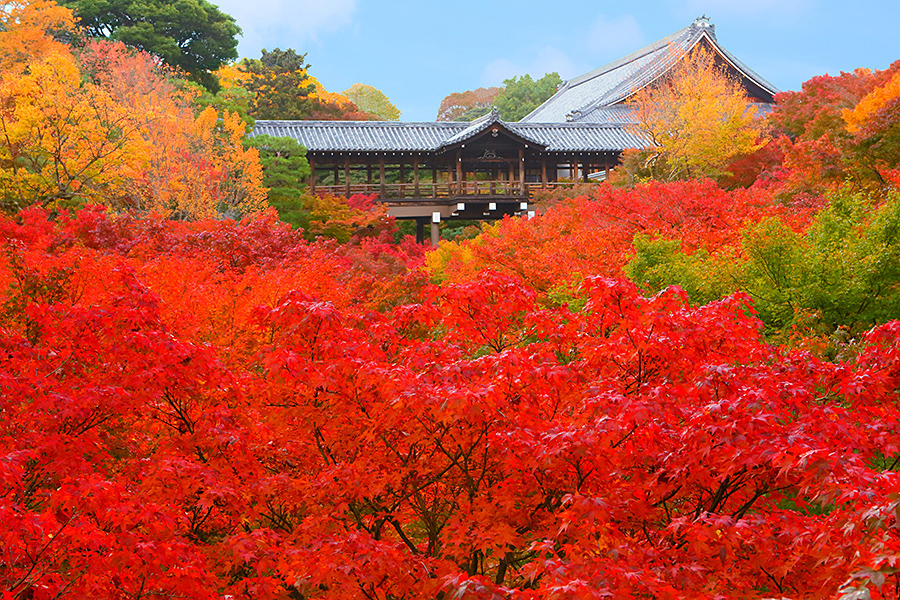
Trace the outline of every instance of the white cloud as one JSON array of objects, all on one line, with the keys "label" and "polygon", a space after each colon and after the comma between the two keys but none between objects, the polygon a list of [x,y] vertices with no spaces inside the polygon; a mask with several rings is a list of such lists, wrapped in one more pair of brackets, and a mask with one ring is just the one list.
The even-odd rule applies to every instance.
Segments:
[{"label": "white cloud", "polygon": [[530,60],[524,61],[512,61],[506,58],[500,58],[493,61],[486,66],[482,73],[482,85],[489,86],[499,86],[504,79],[527,74],[531,75],[533,79],[538,79],[551,72],[557,72],[564,79],[570,78],[578,74],[578,70],[567,54],[557,48],[548,46],[541,49]]},{"label": "white cloud", "polygon": [[637,20],[631,15],[627,15],[611,18],[601,14],[590,28],[587,41],[588,48],[592,51],[611,58],[615,58],[634,51],[646,45],[645,39]]},{"label": "white cloud", "polygon": [[240,41],[240,51],[242,56],[257,56],[260,48],[272,49],[276,47],[286,48],[291,47],[299,51],[305,47],[307,42],[317,40],[319,35],[335,32],[351,24],[356,11],[356,0],[212,0],[224,12],[234,17],[244,33]]}]

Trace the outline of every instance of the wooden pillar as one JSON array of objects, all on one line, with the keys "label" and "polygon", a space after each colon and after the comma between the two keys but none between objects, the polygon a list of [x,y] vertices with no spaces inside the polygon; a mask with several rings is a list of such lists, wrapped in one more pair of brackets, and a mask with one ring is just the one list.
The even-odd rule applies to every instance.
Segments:
[{"label": "wooden pillar", "polygon": [[432,221],[431,226],[431,243],[432,247],[437,247],[439,244],[440,235],[439,230],[439,223]]},{"label": "wooden pillar", "polygon": [[464,176],[462,167],[461,156],[461,152],[458,151],[456,158],[456,171],[457,191],[457,195],[462,195],[463,191],[463,178]]},{"label": "wooden pillar", "polygon": [[366,169],[367,167],[367,184],[370,185],[372,184],[372,167],[371,163],[368,163]]},{"label": "wooden pillar", "polygon": [[311,195],[315,195],[316,175],[316,165],[315,158],[311,156],[308,156],[308,162],[310,170],[310,174],[308,180],[308,190]]},{"label": "wooden pillar", "polygon": [[379,158],[379,164],[380,186],[380,197],[385,199],[385,159],[383,154]]},{"label": "wooden pillar", "polygon": [[339,166],[337,162],[335,162],[333,166],[333,186],[335,187],[339,185]]},{"label": "wooden pillar", "polygon": [[546,189],[547,185],[547,161],[546,156],[542,156],[541,161],[541,176],[542,186],[541,184],[542,189]]},{"label": "wooden pillar", "polygon": [[506,188],[506,192],[507,194],[511,193],[513,188],[514,174],[514,166],[512,162],[509,162],[508,165],[507,181]]},{"label": "wooden pillar", "polygon": [[404,187],[404,165],[402,156],[401,155],[398,169],[398,181],[399,197],[405,197],[405,194],[403,193]]},{"label": "wooden pillar", "polygon": [[572,157],[570,160],[570,178],[573,182],[577,182],[578,176],[578,161],[577,157]]},{"label": "wooden pillar", "polygon": [[417,156],[413,158],[413,171],[414,193],[414,197],[418,198],[420,197],[419,174],[419,159]]},{"label": "wooden pillar", "polygon": [[345,159],[344,164],[345,192],[345,196],[349,198],[351,194],[351,189],[350,166],[350,160],[349,155]]},{"label": "wooden pillar", "polygon": [[453,167],[448,161],[447,165],[448,183],[448,196],[454,196],[453,177]]},{"label": "wooden pillar", "polygon": [[525,180],[525,167],[524,150],[519,148],[519,179],[520,193],[522,196],[526,195]]},{"label": "wooden pillar", "polygon": [[590,181],[589,176],[589,163],[585,161],[583,161],[583,180],[586,184]]}]

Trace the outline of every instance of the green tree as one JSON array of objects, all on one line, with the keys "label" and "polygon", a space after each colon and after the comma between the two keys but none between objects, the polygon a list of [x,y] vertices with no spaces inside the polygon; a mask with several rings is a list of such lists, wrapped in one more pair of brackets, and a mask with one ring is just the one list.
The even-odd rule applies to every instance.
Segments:
[{"label": "green tree", "polygon": [[241,32],[233,17],[223,13],[215,6],[204,0],[61,0],[61,4],[72,7],[81,24],[89,36],[120,41],[158,56],[169,65],[185,71],[191,79],[214,92],[218,89],[218,81],[211,72],[230,60],[237,58],[237,37]]},{"label": "green tree", "polygon": [[503,120],[511,122],[520,120],[552,96],[557,90],[558,86],[562,84],[562,80],[557,72],[546,74],[536,81],[529,75],[507,79],[503,82],[504,87],[494,100],[494,104],[498,109]]},{"label": "green tree", "polygon": [[306,62],[306,54],[297,54],[293,49],[281,50],[277,48],[272,51],[262,50],[260,59],[244,59],[241,63],[241,68],[251,75],[246,87],[252,95],[250,110],[251,115],[258,119],[290,119],[299,120],[308,119],[311,112],[310,97],[317,90],[308,73],[309,66]]},{"label": "green tree", "polygon": [[385,121],[397,121],[400,117],[400,111],[389,99],[383,92],[370,85],[357,83],[341,93],[352,101],[361,110],[376,116]]},{"label": "green tree", "polygon": [[306,149],[295,140],[291,138],[260,135],[245,139],[244,145],[248,147],[253,147],[258,150],[260,163],[263,169],[263,185],[269,189],[268,196],[269,203],[278,210],[280,219],[296,228],[300,227],[307,228],[309,223],[308,198],[304,193],[306,188],[304,180],[311,172],[306,157]]},{"label": "green tree", "polygon": [[865,195],[840,193],[833,196],[829,205],[819,213],[805,234],[796,233],[778,218],[770,218],[746,227],[740,249],[728,249],[711,256],[700,250],[689,256],[683,252],[678,241],[638,236],[635,240],[636,256],[625,269],[627,276],[653,293],[675,284],[685,289],[693,303],[702,304],[736,291],[745,292],[753,298],[755,308],[773,336],[785,336],[792,327],[827,338],[838,333],[856,335],[874,326],[900,317],[900,197],[893,193],[886,201],[877,204]]}]

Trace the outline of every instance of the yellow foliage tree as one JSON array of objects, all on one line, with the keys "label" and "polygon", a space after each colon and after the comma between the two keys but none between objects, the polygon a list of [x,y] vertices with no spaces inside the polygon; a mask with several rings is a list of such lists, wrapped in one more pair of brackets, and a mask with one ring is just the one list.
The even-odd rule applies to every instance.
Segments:
[{"label": "yellow foliage tree", "polygon": [[636,117],[635,131],[647,139],[648,143],[642,158],[652,178],[668,180],[709,177],[713,178],[727,174],[727,165],[737,156],[758,150],[765,128],[763,121],[757,117],[756,109],[748,100],[742,87],[716,64],[714,55],[704,47],[696,47],[682,62],[672,75],[636,93],[629,102]]},{"label": "yellow foliage tree", "polygon": [[266,195],[256,149],[243,149],[244,124],[236,113],[208,108],[195,116],[189,92],[180,92],[167,70],[149,54],[127,50],[121,43],[93,42],[80,49],[76,58],[69,47],[53,40],[51,33],[71,26],[71,13],[44,0],[30,0],[0,5],[0,193],[0,207],[11,212],[36,203],[56,208],[89,201],[115,209],[132,208],[185,218],[238,217],[266,209]]},{"label": "yellow foliage tree", "polygon": [[123,194],[127,181],[141,168],[143,143],[139,138],[130,112],[98,85],[83,81],[78,66],[71,54],[54,51],[32,63],[27,72],[7,71],[0,74],[0,196],[7,209],[23,208],[37,201],[45,206],[64,206],[71,201],[89,201],[115,204]]}]

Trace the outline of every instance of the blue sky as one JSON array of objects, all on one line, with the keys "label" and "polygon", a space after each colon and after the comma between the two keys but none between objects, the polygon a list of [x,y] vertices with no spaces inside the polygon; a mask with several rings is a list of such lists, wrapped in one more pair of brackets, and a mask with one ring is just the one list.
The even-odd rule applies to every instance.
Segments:
[{"label": "blue sky", "polygon": [[403,121],[434,121],[440,102],[449,93],[500,84],[504,78],[527,73],[536,78],[556,70],[565,80],[592,70],[689,25],[698,16],[706,14],[716,26],[717,39],[738,58],[782,90],[799,89],[803,81],[823,73],[835,74],[861,67],[883,69],[900,57],[900,1],[857,0],[854,4],[829,0],[646,0],[638,2],[570,0],[552,1],[458,0],[454,2],[396,0],[210,0],[237,20],[244,32],[239,47],[240,56],[259,57],[261,49],[290,48],[306,54],[312,72],[329,91],[339,92],[360,81],[380,89],[401,109]]}]

